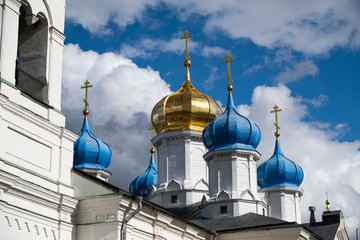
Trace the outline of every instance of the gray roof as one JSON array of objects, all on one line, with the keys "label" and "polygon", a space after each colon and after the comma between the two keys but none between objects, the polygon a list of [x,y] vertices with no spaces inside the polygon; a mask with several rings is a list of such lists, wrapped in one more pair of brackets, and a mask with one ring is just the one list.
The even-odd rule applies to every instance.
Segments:
[{"label": "gray roof", "polygon": [[336,234],[339,228],[340,223],[342,215],[341,211],[337,210],[338,211],[327,211],[323,212],[322,217],[322,222],[310,223],[303,224],[301,225],[306,227],[319,236],[325,240],[331,240],[335,239]]},{"label": "gray roof", "polygon": [[322,239],[327,240],[334,240],[335,238],[335,236],[339,227],[339,223],[327,224],[322,223],[324,222],[318,222],[320,223],[310,224],[302,224],[302,226],[305,226],[317,235],[321,237]]},{"label": "gray roof", "polygon": [[291,223],[281,220],[274,218],[261,215],[254,213],[248,213],[237,217],[233,217],[217,219],[205,219],[191,220],[191,222],[210,230],[218,232],[227,231],[239,230],[244,229],[266,227],[275,226],[280,227],[280,225],[285,225],[298,226],[297,224]]}]

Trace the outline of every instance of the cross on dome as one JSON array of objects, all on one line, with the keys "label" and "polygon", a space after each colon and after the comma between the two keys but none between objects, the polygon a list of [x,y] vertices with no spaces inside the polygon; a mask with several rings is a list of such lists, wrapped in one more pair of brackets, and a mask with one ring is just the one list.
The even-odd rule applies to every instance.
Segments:
[{"label": "cross on dome", "polygon": [[152,147],[151,147],[150,151],[153,157],[155,152],[154,146],[151,140],[154,138],[154,128],[152,127],[147,129],[152,131],[152,137],[150,141],[152,143]]},{"label": "cross on dome", "polygon": [[83,113],[85,116],[86,119],[87,117],[87,116],[89,113],[88,107],[89,105],[87,100],[88,94],[88,88],[90,88],[94,86],[89,84],[91,83],[87,80],[84,82],[84,86],[81,86],[81,89],[84,89],[85,87],[85,99],[83,99],[83,100],[85,104],[85,108],[83,112]]},{"label": "cross on dome", "polygon": [[325,200],[326,208],[326,212],[329,212],[330,211],[329,204],[330,206],[330,201],[328,199],[328,194],[326,191],[326,202]]},{"label": "cross on dome", "polygon": [[183,36],[179,39],[185,39],[185,51],[184,51],[186,58],[187,61],[190,56],[188,53],[188,38],[194,37],[192,36],[194,35],[189,35],[189,32],[187,30],[184,32],[184,36]]},{"label": "cross on dome", "polygon": [[222,60],[222,63],[227,63],[227,72],[226,76],[228,80],[228,84],[227,91],[228,89],[230,96],[231,94],[232,88],[231,84],[232,78],[230,76],[230,62],[235,61],[235,59],[230,57],[232,56],[228,54],[225,56],[225,60]]},{"label": "cross on dome", "polygon": [[280,134],[279,132],[280,128],[278,124],[278,118],[277,113],[281,111],[282,111],[282,109],[278,109],[280,108],[276,105],[272,108],[275,110],[271,110],[270,113],[275,113],[275,121],[274,125],[276,128],[276,130],[275,135],[277,140],[279,139],[277,138],[281,135]]}]

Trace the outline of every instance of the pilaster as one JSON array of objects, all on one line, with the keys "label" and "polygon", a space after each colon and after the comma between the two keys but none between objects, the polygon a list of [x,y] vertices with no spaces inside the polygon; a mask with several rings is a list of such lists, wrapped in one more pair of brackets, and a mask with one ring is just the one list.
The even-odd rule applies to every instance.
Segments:
[{"label": "pilaster", "polygon": [[257,162],[261,155],[256,151],[252,150],[234,149],[226,149],[224,150],[219,150],[211,151],[205,154],[204,158],[208,165],[209,169],[209,196],[203,198],[201,206],[201,216],[205,218],[219,218],[239,216],[246,213],[252,212],[266,215],[268,206],[257,192],[256,182],[257,178]]},{"label": "pilaster", "polygon": [[[2,6],[0,18],[1,23],[0,34],[0,75],[1,79],[4,79],[15,86],[15,74],[17,51],[18,37],[19,15],[19,9],[21,5],[21,2],[17,0],[3,0],[1,6]],[[0,90],[2,94],[2,87],[3,83],[0,83]]]},{"label": "pilaster", "polygon": [[188,130],[183,131],[178,131],[163,133],[156,136],[153,140],[154,146],[157,148],[159,185],[153,190],[149,199],[154,202],[163,206],[170,207],[177,207],[192,204],[201,201],[203,194],[208,194],[207,171],[207,166],[203,159],[203,155],[205,152],[205,148],[202,141],[202,133],[198,131]]},{"label": "pilaster", "polygon": [[300,201],[303,194],[303,189],[299,187],[278,186],[276,187],[269,187],[261,189],[260,188],[260,192],[265,193],[266,198],[269,206],[269,216],[272,217],[284,220],[285,221],[301,223],[301,210]]}]

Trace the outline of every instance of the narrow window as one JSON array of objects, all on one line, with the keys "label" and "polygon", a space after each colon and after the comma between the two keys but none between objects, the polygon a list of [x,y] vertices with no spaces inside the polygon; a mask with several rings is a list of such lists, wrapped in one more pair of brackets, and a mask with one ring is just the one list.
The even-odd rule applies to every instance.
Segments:
[{"label": "narrow window", "polygon": [[22,91],[34,98],[43,102],[48,103],[48,84],[46,76],[47,53],[48,39],[48,22],[44,15],[40,13],[36,16],[33,15],[30,5],[25,4],[20,7],[18,38],[18,46],[16,64],[16,86]]},{"label": "narrow window", "polygon": [[264,217],[265,215],[265,209],[264,208],[262,209],[263,215]]},{"label": "narrow window", "polygon": [[220,213],[223,214],[224,214],[228,213],[227,206],[220,206]]},{"label": "narrow window", "polygon": [[171,203],[177,203],[178,202],[178,198],[177,195],[171,195]]}]

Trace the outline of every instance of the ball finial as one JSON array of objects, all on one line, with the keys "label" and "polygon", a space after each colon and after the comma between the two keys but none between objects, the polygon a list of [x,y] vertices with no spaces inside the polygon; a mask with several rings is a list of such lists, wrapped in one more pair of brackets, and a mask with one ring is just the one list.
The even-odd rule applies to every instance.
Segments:
[{"label": "ball finial", "polygon": [[275,132],[275,137],[278,138],[280,136],[280,132],[278,131]]},{"label": "ball finial", "polygon": [[88,109],[84,109],[83,112],[83,113],[85,116],[89,115],[89,110]]},{"label": "ball finial", "polygon": [[227,89],[230,93],[233,89],[232,85],[228,85],[227,88]]},{"label": "ball finial", "polygon": [[188,59],[186,59],[186,61],[185,59],[183,63],[184,67],[190,67],[191,65],[191,61]]}]

